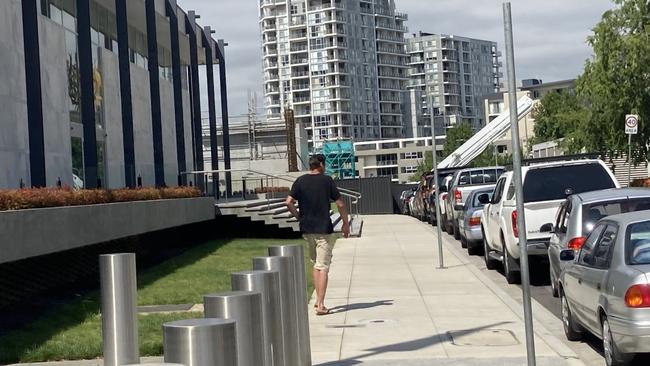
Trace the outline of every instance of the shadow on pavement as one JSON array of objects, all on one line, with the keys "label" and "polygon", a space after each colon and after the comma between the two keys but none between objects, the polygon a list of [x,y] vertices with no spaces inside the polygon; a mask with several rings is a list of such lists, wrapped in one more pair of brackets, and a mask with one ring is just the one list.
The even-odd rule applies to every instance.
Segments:
[{"label": "shadow on pavement", "polygon": [[372,308],[382,306],[392,306],[394,300],[380,300],[380,301],[361,303],[350,304],[337,306],[330,309],[332,313],[339,313],[346,312],[354,310],[359,310]]},{"label": "shadow on pavement", "polygon": [[[389,345],[372,348],[365,350],[368,353],[354,357],[320,364],[316,366],[351,366],[363,363],[362,359],[386,353],[395,352],[411,352],[426,348],[435,345],[440,344],[451,339],[451,338],[447,332],[446,333],[438,334],[410,341],[402,342]],[[479,331],[501,325],[511,323],[509,322],[500,322],[492,324],[464,330],[454,331],[454,335],[461,336],[471,334]]]}]

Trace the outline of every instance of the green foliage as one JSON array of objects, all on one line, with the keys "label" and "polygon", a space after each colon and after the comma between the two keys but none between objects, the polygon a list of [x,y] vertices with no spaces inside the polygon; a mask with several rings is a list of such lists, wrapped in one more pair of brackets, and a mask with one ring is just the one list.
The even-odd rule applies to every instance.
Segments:
[{"label": "green foliage", "polygon": [[424,155],[424,159],[418,163],[417,171],[411,175],[410,180],[412,182],[419,182],[421,178],[425,173],[430,172],[433,168],[433,156],[432,151],[426,151]]},{"label": "green foliage", "polygon": [[563,147],[570,152],[592,151],[616,155],[627,149],[627,137],[624,131],[624,123],[625,115],[631,113],[640,115],[639,135],[633,136],[634,159],[638,162],[647,159],[650,139],[650,3],[646,0],[613,0],[617,7],[605,13],[586,42],[593,48],[594,57],[586,62],[584,73],[578,78],[576,94],[551,94],[542,100],[542,104],[536,110],[536,141],[564,138]]},{"label": "green foliage", "polygon": [[499,154],[497,153],[495,157],[494,146],[489,146],[483,153],[473,160],[470,164],[471,167],[488,167],[497,165],[498,166],[504,166],[508,165],[512,163],[512,155],[508,154]]},{"label": "green foliage", "polygon": [[443,151],[443,156],[446,158],[451,154],[464,143],[468,140],[474,135],[474,131],[468,123],[461,123],[453,128],[447,130],[446,140]]}]

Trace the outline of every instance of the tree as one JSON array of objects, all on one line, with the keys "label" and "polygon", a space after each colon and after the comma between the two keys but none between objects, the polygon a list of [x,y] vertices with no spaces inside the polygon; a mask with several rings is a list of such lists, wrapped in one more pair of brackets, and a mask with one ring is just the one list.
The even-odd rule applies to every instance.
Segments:
[{"label": "tree", "polygon": [[571,153],[576,153],[581,151],[585,144],[586,135],[584,133],[586,124],[589,118],[589,113],[585,103],[575,91],[565,90],[566,91],[553,92],[546,94],[538,104],[534,108],[532,115],[535,120],[534,134],[534,138],[530,141],[530,145],[550,141],[556,141],[562,139],[561,145],[564,150]]},{"label": "tree", "polygon": [[648,156],[648,143],[650,139],[650,3],[646,0],[614,0],[618,7],[605,13],[600,23],[595,27],[593,35],[587,39],[594,51],[594,58],[586,62],[584,73],[578,80],[578,94],[587,101],[589,109],[587,121],[583,128],[584,138],[583,145],[588,150],[615,155],[627,149],[627,139],[623,126],[625,114],[634,113],[640,116],[639,134],[633,137],[633,156],[636,161],[645,161]]},{"label": "tree", "polygon": [[418,163],[417,171],[408,179],[412,182],[419,182],[424,174],[430,172],[433,168],[433,156],[432,151],[426,151],[424,155],[424,159]]},{"label": "tree", "polygon": [[453,128],[447,130],[446,140],[444,145],[443,154],[444,159],[453,153],[453,152],[474,135],[474,131],[468,123],[461,123]]}]

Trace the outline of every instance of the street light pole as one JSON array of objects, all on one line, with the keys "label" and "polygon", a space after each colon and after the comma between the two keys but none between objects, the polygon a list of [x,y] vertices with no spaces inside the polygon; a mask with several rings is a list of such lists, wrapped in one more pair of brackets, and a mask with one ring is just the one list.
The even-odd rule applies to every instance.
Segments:
[{"label": "street light pole", "polygon": [[[513,171],[516,199],[517,223],[519,231],[520,265],[523,299],[525,329],[528,366],[536,366],[535,353],[535,349],[530,288],[529,269],[527,245],[527,235],[521,167],[521,161],[517,104],[516,78],[513,34],[511,8],[510,2],[504,2],[503,8],[505,31],[506,54],[508,70],[509,107],[511,123],[511,129],[513,152]],[[507,257],[504,252],[504,261]]]},{"label": "street light pole", "polygon": [[441,220],[441,216],[439,204],[440,203],[439,196],[440,192],[438,172],[437,161],[437,147],[433,109],[433,99],[430,94],[428,97],[428,107],[430,115],[432,142],[432,161],[434,173],[435,195],[436,222],[439,258],[439,265],[438,269],[445,269],[444,264],[442,240]]}]

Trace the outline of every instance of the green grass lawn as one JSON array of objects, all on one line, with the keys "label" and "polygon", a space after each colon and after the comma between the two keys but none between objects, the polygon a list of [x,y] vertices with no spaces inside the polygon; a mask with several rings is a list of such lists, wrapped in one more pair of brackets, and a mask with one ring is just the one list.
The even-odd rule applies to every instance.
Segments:
[{"label": "green grass lawn", "polygon": [[[190,304],[201,303],[204,294],[230,290],[230,272],[252,269],[251,257],[267,255],[266,248],[271,245],[286,244],[300,244],[302,240],[236,239],[213,241],[194,248],[138,275],[138,305]],[[101,357],[101,324],[99,298],[98,292],[83,296],[62,307],[55,309],[23,328],[0,337],[0,364],[19,362],[33,362],[63,360],[90,359]],[[169,321],[198,317],[202,317],[202,313],[161,314],[139,315],[140,356],[154,356],[162,354],[162,324]],[[307,275],[309,297],[313,290],[311,275]],[[312,267],[306,257],[306,269]]]}]

